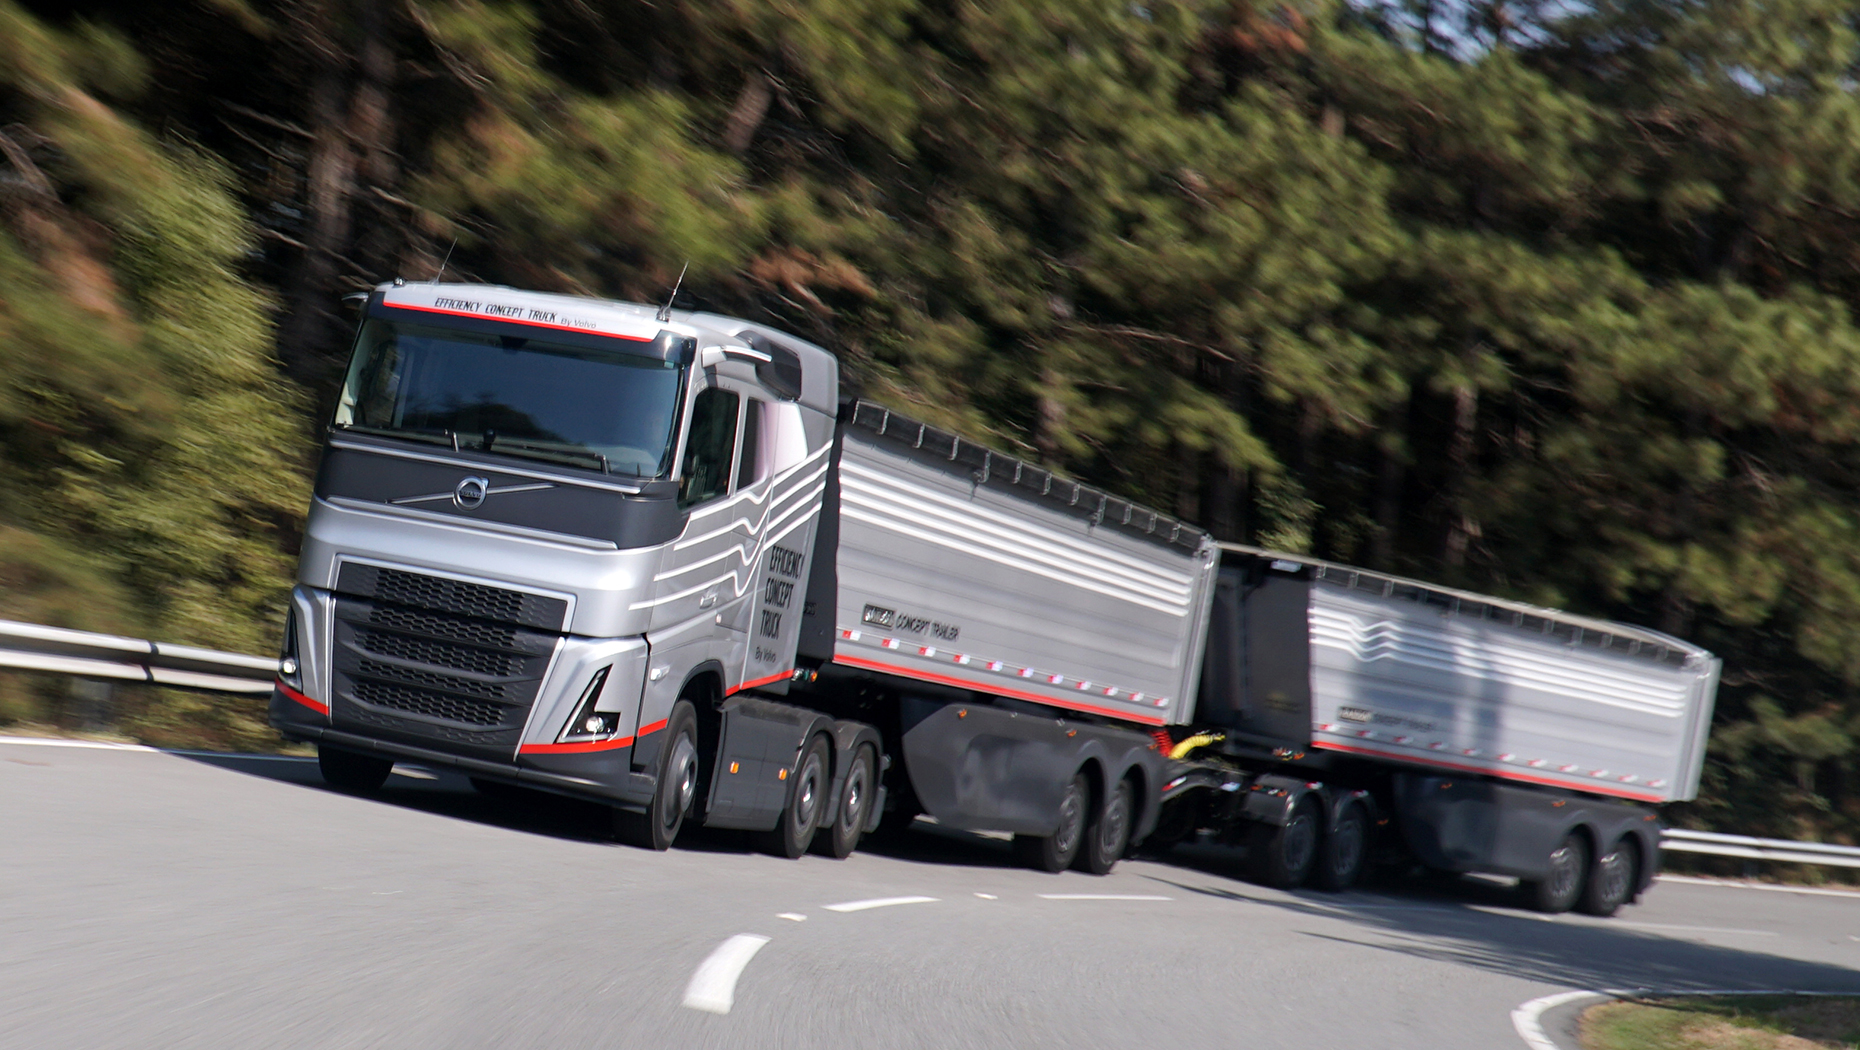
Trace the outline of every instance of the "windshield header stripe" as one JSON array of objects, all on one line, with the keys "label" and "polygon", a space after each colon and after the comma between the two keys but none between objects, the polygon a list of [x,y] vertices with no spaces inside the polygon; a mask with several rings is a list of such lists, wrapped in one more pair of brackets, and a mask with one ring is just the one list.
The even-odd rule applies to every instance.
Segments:
[{"label": "windshield header stripe", "polygon": [[477,320],[520,325],[644,343],[652,342],[654,337],[633,335],[592,328],[534,321],[514,316],[495,316],[478,313],[434,307],[390,302],[383,302],[389,309],[454,316]]}]

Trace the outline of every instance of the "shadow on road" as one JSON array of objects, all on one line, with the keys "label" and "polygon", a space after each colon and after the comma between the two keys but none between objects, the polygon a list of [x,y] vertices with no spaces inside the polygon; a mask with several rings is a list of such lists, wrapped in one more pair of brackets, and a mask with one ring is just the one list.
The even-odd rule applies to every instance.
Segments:
[{"label": "shadow on road", "polygon": [[[1768,988],[1781,990],[1860,991],[1860,970],[1764,953],[1760,948],[1738,949],[1684,939],[1684,929],[1637,929],[1633,907],[1614,920],[1541,916],[1520,908],[1515,889],[1475,878],[1384,881],[1369,890],[1339,894],[1278,892],[1239,881],[1242,851],[1189,845],[1125,870],[1174,890],[1232,904],[1237,916],[1267,908],[1286,916],[1349,922],[1351,935],[1305,930],[1302,935],[1405,957],[1445,962],[1562,987],[1679,990],[1710,988]],[[568,840],[613,843],[609,810],[599,804],[522,789],[483,795],[459,774],[402,764],[373,800],[434,815]],[[998,868],[1018,866],[1006,839],[953,830],[920,821],[904,831],[868,840],[861,850],[909,863]],[[190,760],[243,774],[327,792],[314,761],[195,753]],[[745,833],[688,827],[674,848],[704,852],[751,853],[752,841]],[[1733,928],[1761,926],[1760,918],[1729,913],[1705,918],[1699,924]]]}]

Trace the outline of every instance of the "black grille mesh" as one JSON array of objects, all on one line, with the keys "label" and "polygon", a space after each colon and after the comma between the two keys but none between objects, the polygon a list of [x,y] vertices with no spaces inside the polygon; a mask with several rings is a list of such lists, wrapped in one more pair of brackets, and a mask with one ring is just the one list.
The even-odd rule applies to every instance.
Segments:
[{"label": "black grille mesh", "polygon": [[354,695],[357,700],[375,706],[471,725],[493,727],[502,725],[505,707],[496,703],[447,695],[409,686],[370,680],[360,680],[354,683]]},{"label": "black grille mesh", "polygon": [[446,674],[371,661],[362,661],[355,670],[356,674],[372,678],[390,679],[427,686],[453,693],[465,694],[485,699],[501,701],[507,698],[508,690],[502,684],[458,677]]},{"label": "black grille mesh", "polygon": [[517,636],[517,628],[508,625],[494,624],[394,606],[376,605],[369,614],[368,621],[388,629],[414,632],[434,637],[451,639],[489,647],[511,648]]},{"label": "black grille mesh", "polygon": [[345,563],[338,574],[337,589],[342,592],[412,607],[551,630],[563,628],[568,604],[561,599],[391,568]]},{"label": "black grille mesh", "polygon": [[489,676],[509,676],[519,674],[525,661],[523,656],[492,651],[376,630],[358,629],[355,633],[357,644],[370,653],[391,658],[456,669]]}]

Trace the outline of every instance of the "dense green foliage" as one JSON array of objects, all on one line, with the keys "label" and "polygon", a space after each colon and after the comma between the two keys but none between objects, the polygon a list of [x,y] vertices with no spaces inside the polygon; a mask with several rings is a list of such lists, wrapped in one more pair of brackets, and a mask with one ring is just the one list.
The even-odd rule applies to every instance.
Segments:
[{"label": "dense green foliage", "polygon": [[1826,0],[1603,1],[1566,8],[1500,0],[1129,3],[1125,0],[689,0],[215,0],[23,5],[0,1],[0,103],[7,110],[0,261],[0,614],[263,648],[274,626],[313,433],[347,334],[337,296],[393,276],[456,278],[656,300],[689,263],[682,303],[762,318],[832,347],[867,393],[1209,525],[1217,534],[1650,625],[1712,646],[1727,663],[1702,822],[1780,835],[1860,833],[1860,161],[1856,15]]}]

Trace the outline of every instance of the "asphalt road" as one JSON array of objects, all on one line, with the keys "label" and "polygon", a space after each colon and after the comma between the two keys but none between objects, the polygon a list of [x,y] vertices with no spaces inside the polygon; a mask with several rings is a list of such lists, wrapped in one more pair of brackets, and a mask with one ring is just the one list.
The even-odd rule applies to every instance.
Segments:
[{"label": "asphalt road", "polygon": [[1235,879],[1222,853],[1123,863],[1112,876],[1045,875],[1013,867],[1004,842],[922,826],[887,851],[790,861],[757,854],[730,834],[691,836],[664,854],[612,844],[599,809],[557,799],[516,806],[479,797],[461,779],[402,766],[378,798],[351,797],[323,788],[311,762],[0,743],[0,1048],[287,1047],[345,1048],[892,1047],[1404,1048],[1523,1048],[1509,1014],[1522,1002],[1567,989],[1748,987],[1860,992],[1860,898],[1664,881],[1617,919],[1545,918],[1516,908],[1507,890],[1481,882],[1335,895],[1275,892]]}]

